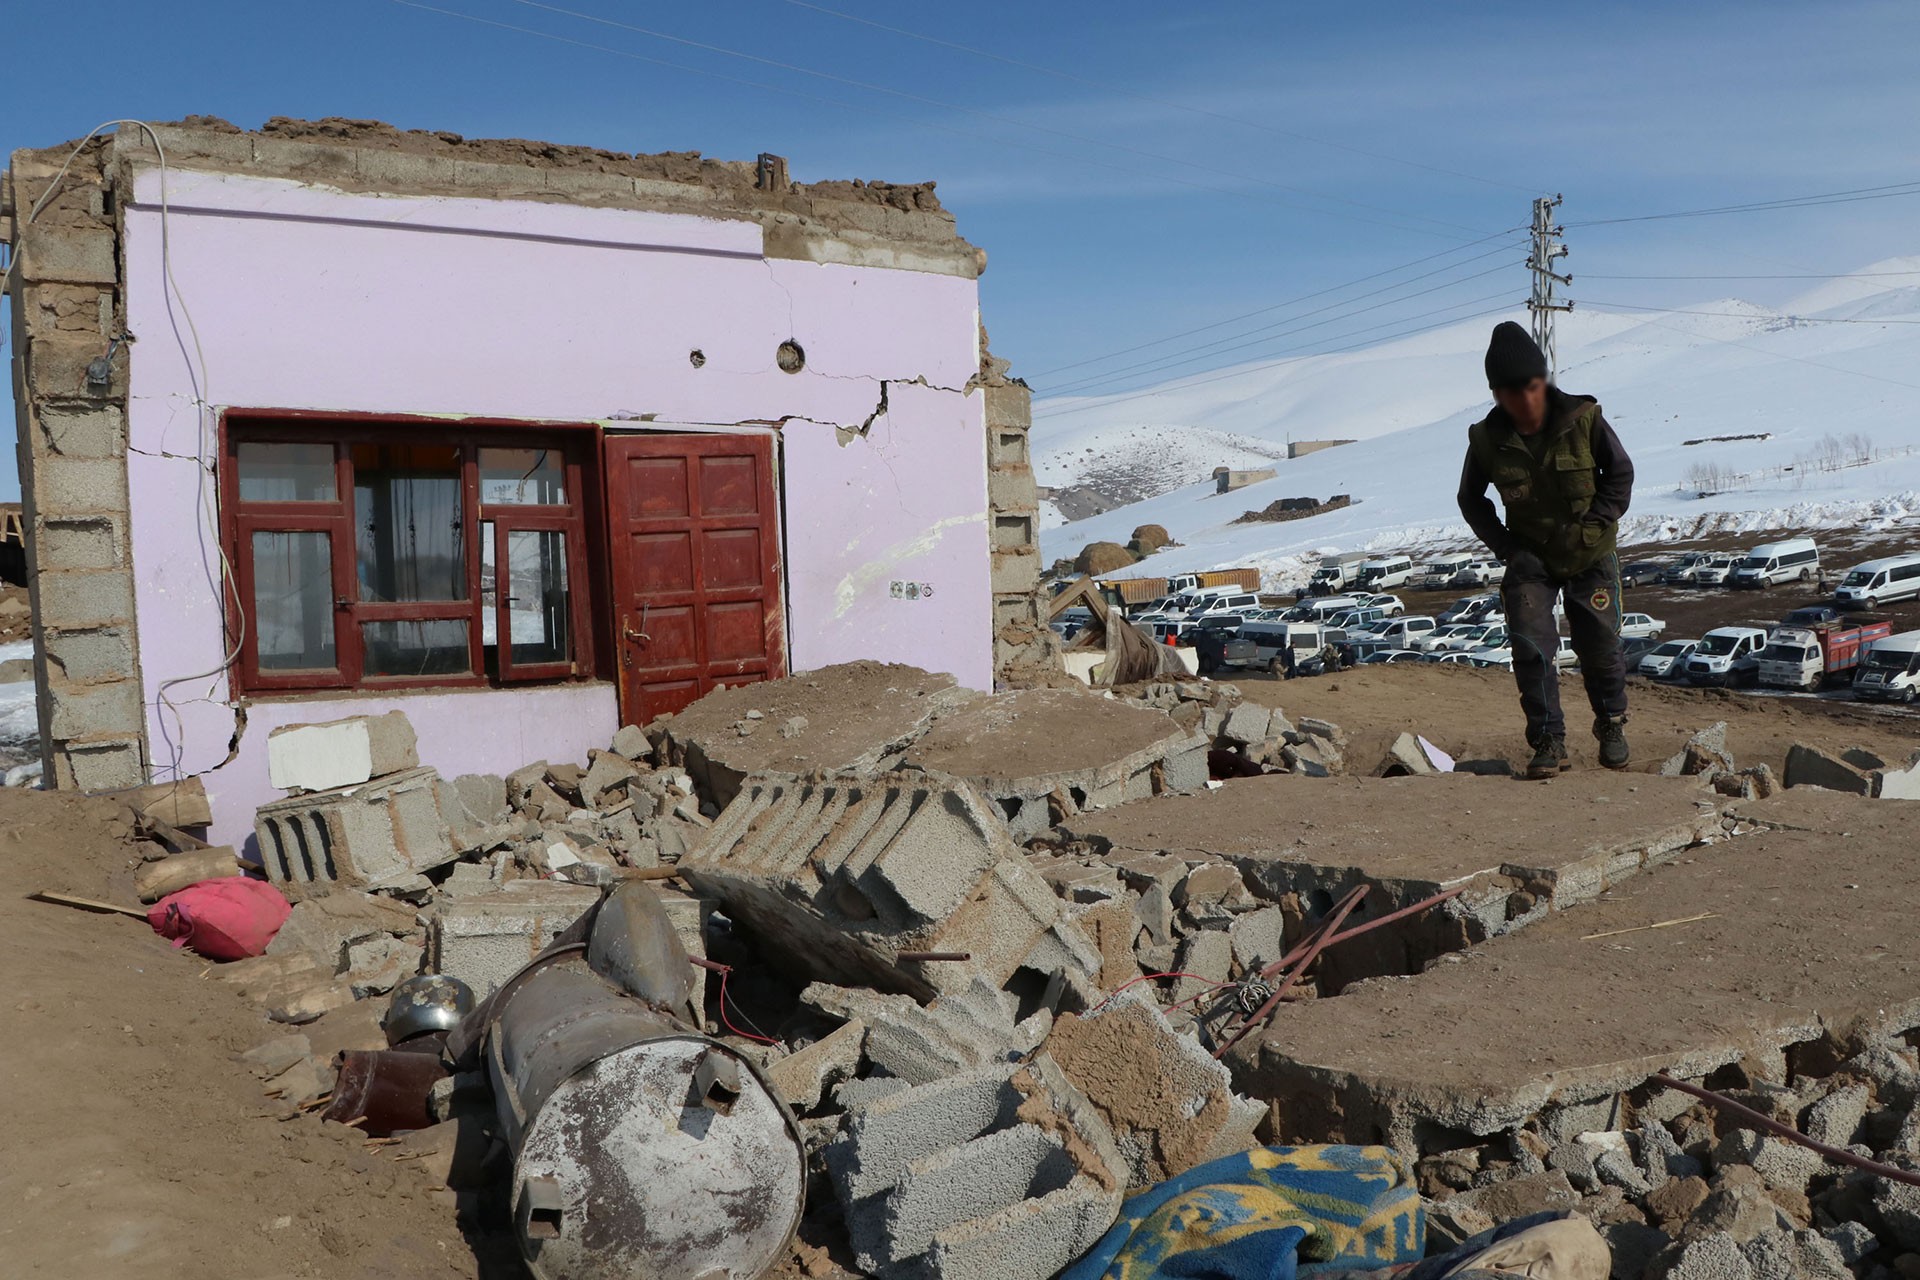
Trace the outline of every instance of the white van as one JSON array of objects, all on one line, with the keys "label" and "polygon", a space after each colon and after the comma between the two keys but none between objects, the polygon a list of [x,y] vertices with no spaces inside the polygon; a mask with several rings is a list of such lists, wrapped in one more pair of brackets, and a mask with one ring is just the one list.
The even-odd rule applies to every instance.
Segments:
[{"label": "white van", "polygon": [[1327,640],[1322,627],[1313,623],[1259,621],[1246,623],[1239,632],[1239,639],[1250,642],[1254,647],[1250,662],[1277,674],[1284,671],[1283,650],[1291,650],[1297,662],[1303,662],[1317,654]]},{"label": "white van", "polygon": [[1414,576],[1415,567],[1411,559],[1405,556],[1391,556],[1371,559],[1362,563],[1356,578],[1356,586],[1370,592],[1382,592],[1407,586]]},{"label": "white van", "polygon": [[1911,703],[1920,695],[1920,629],[1901,633],[1874,642],[1862,662],[1852,682],[1855,698],[1878,701],[1896,701]]},{"label": "white van", "polygon": [[1886,603],[1920,596],[1920,554],[1909,554],[1867,561],[1853,567],[1835,592],[1835,606],[1844,609],[1874,609]]},{"label": "white van", "polygon": [[1330,596],[1332,597],[1311,598],[1303,602],[1298,606],[1312,621],[1324,623],[1336,615],[1351,610],[1363,607],[1362,601],[1350,596]]},{"label": "white van", "polygon": [[1225,593],[1203,597],[1186,616],[1192,620],[1258,608],[1259,603],[1257,594],[1247,592]]},{"label": "white van", "polygon": [[1431,589],[1443,588],[1451,584],[1455,577],[1480,562],[1480,557],[1469,554],[1460,554],[1435,559],[1426,565],[1421,576],[1422,584]]},{"label": "white van", "polygon": [[1811,538],[1799,538],[1756,546],[1735,567],[1727,579],[1727,585],[1734,588],[1764,588],[1787,581],[1809,582],[1820,572],[1818,548]]}]

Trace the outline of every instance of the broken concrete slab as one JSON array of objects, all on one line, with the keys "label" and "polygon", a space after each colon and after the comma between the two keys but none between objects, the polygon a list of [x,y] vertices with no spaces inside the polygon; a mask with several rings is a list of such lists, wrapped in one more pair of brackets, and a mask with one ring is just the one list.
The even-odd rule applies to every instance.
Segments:
[{"label": "broken concrete slab", "polygon": [[868,1062],[888,1075],[917,1086],[983,1066],[1018,1059],[1037,1048],[1054,1024],[1050,1014],[1041,1010],[1020,1021],[1016,1000],[978,977],[970,983],[923,1006],[907,995],[813,983],[801,992],[802,1003],[828,1016],[867,1026],[863,1045]]},{"label": "broken concrete slab", "polygon": [[350,946],[374,939],[411,933],[419,927],[414,908],[374,894],[345,891],[298,901],[266,949],[266,956],[277,957],[301,954],[312,956],[332,975],[346,971]]},{"label": "broken concrete slab", "polygon": [[1385,931],[1411,950],[1398,973],[1466,941],[1496,935],[1591,898],[1627,877],[1724,833],[1716,797],[1693,780],[1587,772],[1555,779],[1552,808],[1528,803],[1517,781],[1459,773],[1403,778],[1304,778],[1279,774],[1231,781],[1218,790],[1140,802],[1062,822],[1063,834],[1116,864],[1148,854],[1167,854],[1190,863],[1225,862],[1238,868],[1255,897],[1276,903],[1295,895],[1316,915],[1359,883],[1374,886],[1353,924],[1456,887],[1465,892],[1417,921]]},{"label": "broken concrete slab", "polygon": [[997,805],[1018,843],[1034,839],[1052,826],[1056,816],[1099,809],[1163,793],[1197,790],[1207,781],[1206,739],[1181,726],[1165,713],[1139,704],[1071,689],[1036,689],[976,698],[939,718],[904,754],[905,765],[965,779]]},{"label": "broken concrete slab", "polygon": [[867,1030],[865,1023],[856,1020],[845,1023],[826,1036],[768,1065],[764,1074],[776,1093],[797,1113],[809,1112],[818,1107],[830,1087],[854,1076],[862,1059]]},{"label": "broken concrete slab", "polygon": [[420,767],[414,731],[404,713],[396,710],[377,716],[355,716],[329,722],[281,726],[269,733],[267,743],[269,778],[271,785],[286,791],[319,792],[360,784],[387,775]]},{"label": "broken concrete slab", "polygon": [[891,1093],[857,1110],[823,1156],[845,1214],[860,1268],[887,1280],[1041,1280],[1058,1272],[1095,1243],[1116,1218],[1122,1195],[1118,1153],[1101,1117],[1043,1053],[1027,1064],[1006,1064]]},{"label": "broken concrete slab", "polygon": [[[966,986],[977,974],[1002,987],[1052,930],[1073,928],[1060,922],[1060,901],[1010,840],[1004,824],[972,787],[953,779],[906,771],[867,779],[800,782],[753,778],[679,867],[682,875],[701,895],[714,898],[799,972],[824,981],[902,991],[922,999]],[[901,958],[911,952],[964,953],[965,962]],[[1073,953],[1100,956],[1081,938]],[[1076,975],[1090,985],[1092,973]]]},{"label": "broken concrete slab", "polygon": [[1228,1069],[1191,1037],[1177,1034],[1152,999],[1136,988],[1113,998],[1085,1016],[1062,1015],[1041,1047],[1106,1120],[1126,1169],[1130,1189],[1158,1183],[1208,1161],[1251,1147],[1253,1128],[1266,1113],[1266,1105],[1235,1095]]},{"label": "broken concrete slab", "polygon": [[[1487,1135],[1511,1129],[1543,1110],[1609,1099],[1661,1070],[1694,1080],[1741,1058],[1824,1037],[1842,1045],[1920,1025],[1920,957],[1912,947],[1908,891],[1915,853],[1908,821],[1840,840],[1798,831],[1757,831],[1637,876],[1595,901],[1441,961],[1419,976],[1366,981],[1332,1000],[1304,1002],[1281,1011],[1264,1039],[1249,1038],[1233,1056],[1241,1090],[1274,1100],[1275,1131],[1282,1140],[1384,1140],[1414,1152],[1426,1133]],[[1657,930],[1647,926],[1700,914],[1709,917]]]},{"label": "broken concrete slab", "polygon": [[[935,716],[970,697],[951,677],[904,665],[862,661],[816,669],[806,674],[711,692],[664,723],[670,762],[686,767],[703,795],[724,809],[749,774],[798,778],[819,773],[874,773],[895,765],[903,749],[923,732]],[[739,734],[740,724],[763,725],[769,720],[782,725],[804,720],[804,726],[791,735],[770,730]]]},{"label": "broken concrete slab", "polygon": [[471,988],[476,998],[481,1000],[505,982],[593,906],[601,896],[598,888],[542,881],[512,881],[496,892],[452,898],[432,909],[429,933],[429,971],[458,978]]},{"label": "broken concrete slab", "polygon": [[1786,757],[1783,781],[1786,788],[1814,787],[1872,797],[1878,793],[1877,765],[1863,768],[1860,763],[1826,752],[1820,748],[1803,743],[1795,743],[1789,749]]},{"label": "broken concrete slab", "polygon": [[338,885],[375,887],[402,882],[459,856],[444,803],[443,783],[432,768],[415,768],[358,785],[299,795],[265,805],[257,811],[255,827],[266,876],[285,890],[324,892]]}]

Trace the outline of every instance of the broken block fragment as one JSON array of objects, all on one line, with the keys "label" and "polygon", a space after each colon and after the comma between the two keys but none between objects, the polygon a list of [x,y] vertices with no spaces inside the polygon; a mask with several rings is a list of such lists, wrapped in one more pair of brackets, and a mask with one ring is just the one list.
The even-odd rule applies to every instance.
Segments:
[{"label": "broken block fragment", "polygon": [[290,797],[259,808],[255,825],[263,866],[270,880],[283,886],[313,886],[323,891],[337,885],[373,887],[393,885],[459,856],[443,804],[447,793],[433,768],[415,768],[370,782]]},{"label": "broken block fragment", "polygon": [[356,716],[324,723],[290,725],[272,730],[267,739],[269,779],[273,786],[287,791],[318,792],[348,786],[419,767],[416,738],[410,723],[402,712],[394,711],[378,716]]}]

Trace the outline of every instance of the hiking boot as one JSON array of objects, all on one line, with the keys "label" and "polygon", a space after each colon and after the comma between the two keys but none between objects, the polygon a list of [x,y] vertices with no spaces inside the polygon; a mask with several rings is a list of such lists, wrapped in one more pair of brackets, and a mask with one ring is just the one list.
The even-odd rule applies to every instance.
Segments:
[{"label": "hiking boot", "polygon": [[1571,767],[1563,734],[1547,734],[1533,740],[1534,754],[1527,765],[1526,776],[1530,779],[1547,779]]},{"label": "hiking boot", "polygon": [[1626,717],[1600,717],[1594,724],[1594,733],[1599,743],[1599,760],[1603,767],[1615,770],[1625,769],[1630,761],[1629,747],[1624,731]]}]

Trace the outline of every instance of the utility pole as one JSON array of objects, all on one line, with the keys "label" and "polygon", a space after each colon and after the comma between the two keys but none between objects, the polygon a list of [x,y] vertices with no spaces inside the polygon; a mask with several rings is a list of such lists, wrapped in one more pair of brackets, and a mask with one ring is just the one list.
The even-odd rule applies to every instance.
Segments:
[{"label": "utility pole", "polygon": [[1553,211],[1562,203],[1562,196],[1535,198],[1532,205],[1531,250],[1527,265],[1533,275],[1532,291],[1528,301],[1532,335],[1546,357],[1550,382],[1557,377],[1557,354],[1555,342],[1553,312],[1572,311],[1573,302],[1555,302],[1555,284],[1570,285],[1572,276],[1555,273],[1553,263],[1568,253],[1568,248],[1560,240],[1564,229],[1554,221]]}]

